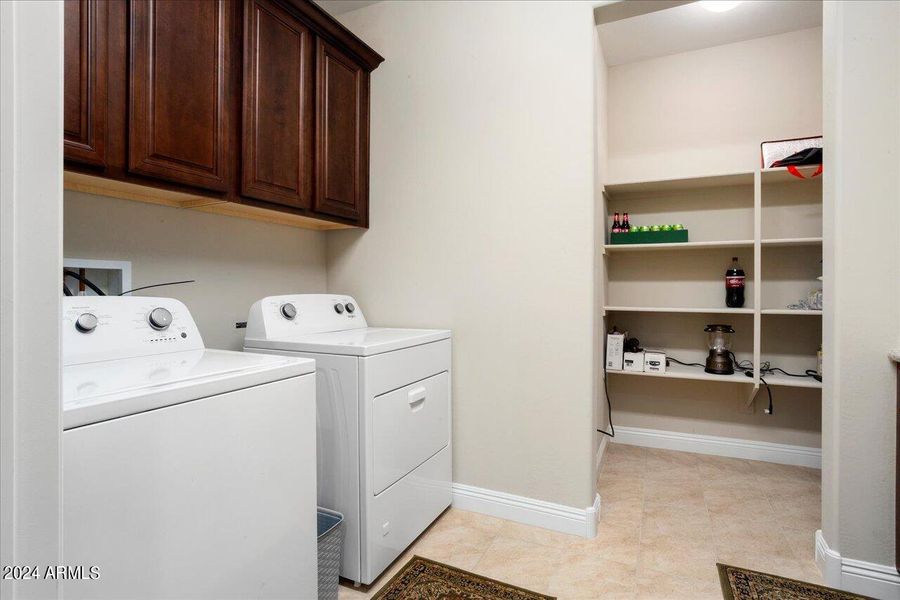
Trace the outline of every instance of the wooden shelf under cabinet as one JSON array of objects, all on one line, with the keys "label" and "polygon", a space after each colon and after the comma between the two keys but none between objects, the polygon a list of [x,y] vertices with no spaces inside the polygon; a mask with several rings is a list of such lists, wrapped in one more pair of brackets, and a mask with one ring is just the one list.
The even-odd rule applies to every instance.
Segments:
[{"label": "wooden shelf under cabinet", "polygon": [[322,231],[353,228],[353,225],[317,219],[311,217],[203,196],[146,186],[69,171],[64,171],[64,188],[68,190],[110,197],[156,204],[260,221],[275,224]]}]

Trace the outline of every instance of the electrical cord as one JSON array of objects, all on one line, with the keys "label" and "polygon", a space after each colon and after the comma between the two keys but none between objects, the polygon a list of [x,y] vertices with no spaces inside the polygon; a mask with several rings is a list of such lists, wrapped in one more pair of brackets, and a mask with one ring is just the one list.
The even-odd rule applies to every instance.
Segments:
[{"label": "electrical cord", "polygon": [[679,360],[667,355],[666,358],[678,364],[685,366],[690,366],[705,367],[705,365],[698,363],[689,363],[683,362]]},{"label": "electrical cord", "polygon": [[776,367],[770,367],[769,371],[773,372],[777,371],[782,373],[787,376],[802,378],[811,376],[808,371],[803,374],[796,374],[788,372],[780,368]]},{"label": "electrical cord", "polygon": [[[103,296],[107,295],[96,285],[87,278],[74,271],[67,269],[63,270],[64,277],[71,277],[83,283],[98,295]],[[65,283],[64,286],[64,295],[65,293]],[[70,291],[69,295],[71,295]]]},{"label": "electrical cord", "polygon": [[597,429],[598,432],[611,438],[615,438],[615,431],[612,414],[611,401],[608,390],[608,385],[607,381],[608,377],[608,372],[606,368],[606,363],[604,357],[604,390],[607,402],[608,410],[608,416],[610,432],[602,429]]},{"label": "electrical cord", "polygon": [[137,291],[153,288],[165,286],[184,284],[188,283],[192,283],[197,280],[185,280],[154,284],[135,288],[122,292],[117,295],[122,296]]},{"label": "electrical cord", "polygon": [[73,295],[71,291],[65,283],[64,281],[63,283],[63,290],[64,296],[71,296]]},{"label": "electrical cord", "polygon": [[770,415],[774,414],[773,395],[771,389],[769,385],[761,375],[760,380],[765,386],[766,390],[768,394],[769,402],[768,407],[765,413]]}]

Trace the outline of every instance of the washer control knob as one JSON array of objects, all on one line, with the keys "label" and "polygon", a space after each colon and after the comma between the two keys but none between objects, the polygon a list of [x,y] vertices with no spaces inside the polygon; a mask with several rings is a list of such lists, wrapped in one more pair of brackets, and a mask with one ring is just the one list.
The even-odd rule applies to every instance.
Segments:
[{"label": "washer control knob", "polygon": [[347,303],[345,306],[347,312],[351,314],[355,312],[356,308],[354,304],[352,303]]},{"label": "washer control knob", "polygon": [[297,314],[297,310],[295,306],[291,303],[286,303],[281,305],[280,310],[283,317],[289,320],[293,320]]},{"label": "washer control knob", "polygon": [[98,324],[98,319],[93,313],[84,313],[79,315],[75,323],[76,330],[82,333],[90,333],[95,330]]},{"label": "washer control knob", "polygon": [[154,329],[160,331],[167,329],[172,324],[172,315],[170,311],[161,307],[157,307],[151,311],[148,317],[148,324]]},{"label": "washer control knob", "polygon": [[344,307],[341,303],[337,303],[334,305],[334,309],[336,313],[341,314],[345,311]]}]

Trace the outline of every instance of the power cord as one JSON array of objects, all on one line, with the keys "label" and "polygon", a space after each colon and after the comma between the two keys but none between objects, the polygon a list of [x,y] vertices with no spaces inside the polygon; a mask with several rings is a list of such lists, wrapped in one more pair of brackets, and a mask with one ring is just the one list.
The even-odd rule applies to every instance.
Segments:
[{"label": "power cord", "polygon": [[685,366],[690,366],[705,367],[705,365],[704,364],[696,363],[689,363],[683,362],[671,356],[666,355],[666,358],[678,364]]},{"label": "power cord", "polygon": [[610,432],[602,429],[597,429],[598,432],[611,438],[615,438],[615,431],[612,414],[611,401],[608,389],[608,372],[606,366],[606,360],[604,356],[604,375],[603,379],[604,385],[604,390],[607,402],[608,410],[608,416]]},{"label": "power cord", "polygon": [[172,281],[174,282],[159,283],[135,288],[122,292],[117,295],[122,296],[137,291],[153,288],[165,286],[184,284],[188,283],[192,283],[197,280],[193,280]]},{"label": "power cord", "polygon": [[[107,295],[101,289],[87,278],[72,270],[64,269],[63,271],[64,277],[71,277],[83,283],[98,295],[101,296]],[[72,295],[70,290],[68,294],[65,294],[68,290],[63,281],[63,293],[66,295]]]},{"label": "power cord", "polygon": [[774,414],[773,397],[772,391],[769,385],[761,375],[760,380],[765,386],[768,395],[769,403],[767,408],[765,411],[766,414],[770,415]]}]

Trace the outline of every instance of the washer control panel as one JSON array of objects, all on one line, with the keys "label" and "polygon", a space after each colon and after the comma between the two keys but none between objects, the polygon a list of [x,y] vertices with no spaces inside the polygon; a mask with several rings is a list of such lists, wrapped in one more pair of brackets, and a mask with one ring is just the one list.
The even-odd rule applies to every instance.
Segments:
[{"label": "washer control panel", "polygon": [[72,296],[63,298],[62,326],[63,330],[63,357],[65,365],[167,353],[175,351],[204,349],[203,341],[190,313],[182,302],[168,298],[117,296]]},{"label": "washer control panel", "polygon": [[362,311],[352,297],[344,295],[316,294],[300,294],[266,297],[254,303],[249,313],[245,339],[272,339],[307,334],[365,328],[367,324]]}]

